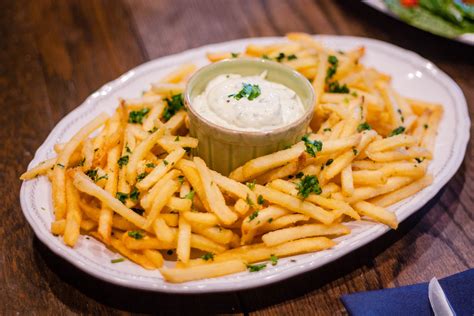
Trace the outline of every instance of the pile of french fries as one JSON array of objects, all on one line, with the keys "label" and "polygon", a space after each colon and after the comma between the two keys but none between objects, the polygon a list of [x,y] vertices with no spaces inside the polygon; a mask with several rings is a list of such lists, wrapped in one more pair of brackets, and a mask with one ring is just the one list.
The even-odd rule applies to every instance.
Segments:
[{"label": "pile of french fries", "polygon": [[[122,100],[113,116],[101,114],[79,131],[68,143],[55,145],[56,157],[43,162],[22,175],[21,179],[28,180],[44,174],[51,180],[55,221],[51,225],[52,233],[62,237],[66,245],[74,247],[81,234],[92,236],[122,256],[148,269],[158,269],[168,282],[183,282],[220,276],[247,270],[254,272],[279,263],[277,258],[327,249],[336,245],[334,238],[350,233],[347,221],[371,220],[396,228],[398,224],[396,216],[385,208],[416,193],[432,182],[432,176],[427,173],[427,166],[433,155],[437,128],[443,112],[442,106],[404,97],[391,88],[389,76],[359,63],[365,48],[342,52],[326,48],[306,34],[294,33],[287,35],[289,42],[265,46],[249,45],[244,52],[208,53],[211,63],[226,58],[254,57],[271,59],[285,64],[299,71],[312,82],[317,96],[315,115],[307,135],[291,147],[250,161],[235,170],[227,177],[209,169],[201,158],[192,156],[192,149],[198,147],[198,140],[188,135],[188,118],[182,103],[182,93],[187,79],[197,68],[193,65],[184,65],[155,84],[138,99]],[[174,267],[163,267],[164,259],[177,261]],[[110,261],[116,263],[125,259],[119,258]]]}]

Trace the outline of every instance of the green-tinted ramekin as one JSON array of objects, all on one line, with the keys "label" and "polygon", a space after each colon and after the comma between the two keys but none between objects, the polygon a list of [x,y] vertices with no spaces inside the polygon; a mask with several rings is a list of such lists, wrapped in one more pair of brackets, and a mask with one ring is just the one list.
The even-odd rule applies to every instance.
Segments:
[{"label": "green-tinted ramekin", "polygon": [[[306,78],[290,67],[264,59],[240,58],[220,61],[206,66],[197,71],[189,80],[186,87],[184,96],[190,122],[190,131],[191,135],[198,138],[199,142],[196,154],[206,161],[209,167],[227,176],[233,170],[251,159],[277,151],[293,144],[304,135],[312,118],[314,107],[314,91],[311,84]],[[258,75],[267,70],[267,80],[282,84],[295,91],[300,98],[305,108],[305,114],[296,121],[286,126],[267,131],[240,131],[227,128],[218,125],[201,116],[193,106],[192,102],[196,96],[204,91],[209,81],[222,74],[239,74],[245,76]]]}]

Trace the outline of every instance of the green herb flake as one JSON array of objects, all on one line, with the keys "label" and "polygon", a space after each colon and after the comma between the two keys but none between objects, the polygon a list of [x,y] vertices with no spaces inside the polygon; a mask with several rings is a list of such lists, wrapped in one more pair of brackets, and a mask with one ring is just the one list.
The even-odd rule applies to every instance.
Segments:
[{"label": "green herb flake", "polygon": [[194,197],[195,193],[195,191],[191,190],[192,191],[188,192],[184,198],[187,199],[191,200],[192,201]]},{"label": "green herb flake", "polygon": [[56,165],[59,167],[64,169],[66,167],[62,164],[58,163]]},{"label": "green herb flake", "polygon": [[275,59],[279,62],[280,62],[285,58],[285,54],[282,52],[281,51]]},{"label": "green herb flake", "polygon": [[247,268],[249,272],[257,272],[262,270],[266,268],[267,264],[263,263],[264,264],[247,265]]},{"label": "green herb flake", "polygon": [[270,57],[267,55],[265,54],[260,57],[263,59],[270,60]]},{"label": "green herb flake", "polygon": [[167,166],[169,163],[167,160],[163,160],[164,165]]},{"label": "green herb flake", "polygon": [[83,158],[78,164],[77,166],[84,166],[85,160],[87,159]]},{"label": "green herb flake", "polygon": [[130,112],[128,122],[131,123],[138,124],[142,124],[143,122],[144,117],[150,112],[150,109],[148,108],[143,108],[143,109],[135,111],[132,111]]},{"label": "green herb flake", "polygon": [[116,198],[124,204],[125,204],[127,197],[128,199],[128,194],[126,193],[121,192],[117,192],[116,194]]},{"label": "green herb flake", "polygon": [[354,97],[357,97],[358,95],[359,94],[355,91],[354,91],[350,94]]},{"label": "green herb flake", "polygon": [[129,197],[132,201],[137,201],[140,195],[140,193],[136,187],[133,187],[132,191],[130,192]]},{"label": "green herb flake", "polygon": [[207,261],[211,260],[212,262],[214,259],[214,254],[209,252],[207,253],[206,253],[200,257],[204,260]]},{"label": "green herb flake", "polygon": [[134,231],[130,231],[128,232],[128,236],[129,236],[137,240],[143,239],[144,238],[144,234],[140,231],[136,230]]},{"label": "green herb flake", "polygon": [[126,152],[128,153],[132,153],[131,149],[129,148],[128,143],[125,147]]},{"label": "green herb flake", "polygon": [[390,133],[388,137],[396,136],[397,135],[401,134],[405,132],[405,127],[401,126],[399,126],[399,127],[395,129]]},{"label": "green herb flake", "polygon": [[331,93],[349,93],[350,91],[346,84],[344,84],[341,86],[338,81],[334,81],[334,82],[329,83],[328,87],[328,91]]},{"label": "green herb flake", "polygon": [[297,59],[297,56],[294,54],[292,54],[287,57],[288,61],[292,60]]},{"label": "green herb flake", "polygon": [[306,148],[306,152],[312,156],[313,157],[315,157],[317,152],[320,152],[322,149],[323,143],[320,141],[314,140],[314,141],[309,139],[308,135],[306,135],[302,137],[302,139],[304,142]]},{"label": "green herb flake", "polygon": [[328,81],[333,77],[337,70],[338,64],[338,59],[336,56],[332,55],[328,56],[328,61],[330,65],[327,70],[326,75],[326,81]]},{"label": "green herb flake", "polygon": [[258,195],[257,199],[257,203],[260,205],[263,205],[265,202],[265,200],[262,195]]},{"label": "green herb flake", "polygon": [[356,156],[358,154],[358,150],[356,148],[352,148],[353,154]]},{"label": "green herb flake", "polygon": [[181,185],[184,181],[184,176],[180,175],[179,177],[178,175],[178,181]]},{"label": "green herb flake", "polygon": [[120,157],[117,162],[118,164],[120,169],[124,166],[128,164],[129,160],[129,156],[127,155]]},{"label": "green herb flake", "polygon": [[139,182],[145,178],[148,174],[147,172],[142,172],[144,173],[139,173],[141,174],[137,175],[136,181]]},{"label": "green herb flake", "polygon": [[148,168],[154,168],[157,166],[153,163],[147,163],[145,166]]},{"label": "green herb flake", "polygon": [[269,218],[267,221],[268,223],[272,223],[273,222],[273,218]]},{"label": "green herb flake", "polygon": [[97,181],[98,171],[97,169],[90,169],[86,171],[85,174],[95,182]]},{"label": "green herb flake", "polygon": [[151,134],[157,131],[159,129],[156,127],[151,128],[153,129],[148,130],[148,133]]},{"label": "green herb flake", "polygon": [[125,261],[125,259],[123,258],[120,258],[116,259],[112,259],[111,262],[112,264],[119,263]]},{"label": "green herb flake", "polygon": [[331,128],[325,128],[324,127],[323,132],[331,132],[332,131]]},{"label": "green herb flake", "polygon": [[319,182],[316,176],[310,175],[305,175],[296,186],[298,191],[298,195],[304,198],[306,198],[312,193],[319,195],[322,191],[320,187]]},{"label": "green herb flake", "polygon": [[163,112],[163,117],[165,121],[167,121],[173,116],[181,109],[184,107],[184,103],[182,94],[178,94],[171,96],[171,98],[166,98],[165,101],[167,105],[164,111]]},{"label": "green herb flake", "polygon": [[237,58],[239,55],[239,53],[232,52],[231,55],[232,58]]},{"label": "green herb flake", "polygon": [[178,134],[174,140],[176,142],[180,141],[180,137]]},{"label": "green herb flake", "polygon": [[254,211],[253,213],[249,215],[249,221],[247,222],[250,222],[256,218],[258,217],[259,213],[259,211]]},{"label": "green herb flake", "polygon": [[278,257],[275,255],[271,254],[270,256],[270,260],[272,265],[273,266],[277,265],[278,261]]},{"label": "green herb flake", "polygon": [[356,131],[361,132],[365,130],[371,130],[371,126],[366,122],[359,124]]},{"label": "green herb flake", "polygon": [[415,158],[415,160],[419,163],[423,162],[425,159],[425,157],[421,158],[417,158],[419,157]]},{"label": "green herb flake", "polygon": [[238,100],[243,99],[241,98],[246,98],[251,101],[258,97],[261,93],[260,87],[258,85],[254,85],[246,83],[243,83],[243,87],[238,93],[229,95],[228,97],[232,97]]},{"label": "green herb flake", "polygon": [[328,166],[332,164],[334,160],[335,159],[328,159],[325,165]]},{"label": "green herb flake", "polygon": [[246,183],[247,187],[251,190],[254,190],[254,188],[255,190],[256,180],[251,181],[253,182],[248,182]]},{"label": "green herb flake", "polygon": [[428,129],[429,125],[428,127],[428,124],[425,124],[423,125],[424,129]]}]

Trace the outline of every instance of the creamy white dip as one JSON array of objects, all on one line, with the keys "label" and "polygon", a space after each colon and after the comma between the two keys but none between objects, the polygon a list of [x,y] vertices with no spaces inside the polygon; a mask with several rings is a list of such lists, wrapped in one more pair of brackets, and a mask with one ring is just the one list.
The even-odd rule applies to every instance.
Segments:
[{"label": "creamy white dip", "polygon": [[266,71],[259,76],[243,76],[236,74],[228,74],[220,75],[209,82],[204,92],[194,98],[193,107],[198,113],[208,120],[220,126],[231,129],[243,131],[265,131],[288,125],[303,116],[305,109],[300,99],[294,91],[283,85],[266,80]]}]

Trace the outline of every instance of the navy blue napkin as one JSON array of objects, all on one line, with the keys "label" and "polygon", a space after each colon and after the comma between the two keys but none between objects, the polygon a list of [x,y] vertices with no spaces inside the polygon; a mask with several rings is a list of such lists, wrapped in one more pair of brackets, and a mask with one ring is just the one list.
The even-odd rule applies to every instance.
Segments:
[{"label": "navy blue napkin", "polygon": [[[431,308],[428,296],[428,283],[423,283],[396,288],[364,292],[357,293],[342,296],[341,299],[350,315],[381,315],[385,316],[396,315],[434,315]],[[444,292],[457,316],[469,315],[470,316],[474,315],[474,269],[472,269],[438,280]]]}]

